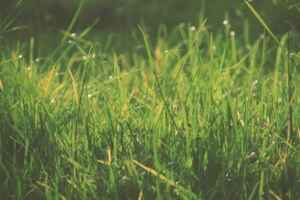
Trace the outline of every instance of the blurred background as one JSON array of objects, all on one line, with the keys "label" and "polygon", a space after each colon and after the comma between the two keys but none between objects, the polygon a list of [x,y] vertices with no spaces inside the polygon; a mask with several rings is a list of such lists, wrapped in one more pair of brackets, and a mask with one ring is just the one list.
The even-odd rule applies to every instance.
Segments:
[{"label": "blurred background", "polygon": [[[136,28],[137,24],[143,24],[151,29],[155,29],[161,24],[171,27],[182,22],[195,23],[199,16],[204,16],[207,20],[208,25],[213,29],[218,29],[227,15],[233,25],[237,29],[241,28],[247,20],[252,27],[259,27],[257,22],[246,6],[243,0],[82,0],[2,0],[0,3],[0,12],[1,20],[7,22],[13,18],[14,25],[23,26],[22,34],[28,33],[29,34],[65,29],[72,19],[76,11],[81,6],[80,13],[76,25],[76,29],[82,29],[96,22],[95,28],[100,30],[117,31],[131,30],[132,28]],[[273,31],[277,33],[283,33],[292,28],[300,30],[300,20],[300,5],[299,0],[252,0],[251,3],[262,15],[266,21],[271,26]]]}]

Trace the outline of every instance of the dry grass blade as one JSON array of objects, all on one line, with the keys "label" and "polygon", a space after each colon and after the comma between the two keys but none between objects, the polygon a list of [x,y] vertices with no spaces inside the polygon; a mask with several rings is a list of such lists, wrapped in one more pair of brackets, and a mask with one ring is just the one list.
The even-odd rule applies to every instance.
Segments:
[{"label": "dry grass blade", "polygon": [[152,175],[159,178],[159,179],[163,181],[169,185],[173,187],[178,187],[178,186],[175,181],[171,180],[165,176],[161,174],[155,170],[151,168],[146,166],[139,162],[135,160],[132,160],[133,163],[146,171]]},{"label": "dry grass blade", "polygon": [[182,186],[178,184],[174,181],[161,174],[154,169],[151,168],[146,166],[143,164],[135,160],[132,160],[132,163],[136,165],[145,170],[145,171],[158,178],[162,181],[169,185],[169,186],[173,187],[179,191],[183,192],[184,193],[189,194],[190,198],[193,199],[197,199],[197,197],[192,193],[188,190],[186,189]]},{"label": "dry grass blade", "polygon": [[272,197],[276,200],[282,200],[282,198],[281,198],[275,193],[271,190],[269,192]]},{"label": "dry grass blade", "polygon": [[138,200],[143,200],[144,198],[143,199],[144,194],[143,196],[143,191],[140,191],[138,198]]},{"label": "dry grass blade", "polygon": [[73,93],[73,94],[75,97],[76,103],[79,104],[79,94],[78,93],[76,81],[70,69],[68,69],[68,72],[72,81]]},{"label": "dry grass blade", "polygon": [[2,80],[0,80],[0,91],[4,90],[4,88]]},{"label": "dry grass blade", "polygon": [[112,162],[112,155],[110,146],[107,150],[107,160],[106,161],[104,160],[97,160],[98,163],[105,165],[110,166]]}]

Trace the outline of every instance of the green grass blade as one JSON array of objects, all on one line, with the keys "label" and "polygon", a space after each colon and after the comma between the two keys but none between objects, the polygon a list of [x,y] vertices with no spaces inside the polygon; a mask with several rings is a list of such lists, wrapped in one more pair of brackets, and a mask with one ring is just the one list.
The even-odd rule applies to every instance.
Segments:
[{"label": "green grass blade", "polygon": [[271,30],[264,20],[261,16],[251,4],[247,1],[245,1],[245,3],[250,10],[254,15],[263,27],[270,35],[276,42],[279,46],[280,44],[280,43],[278,39],[275,35]]}]

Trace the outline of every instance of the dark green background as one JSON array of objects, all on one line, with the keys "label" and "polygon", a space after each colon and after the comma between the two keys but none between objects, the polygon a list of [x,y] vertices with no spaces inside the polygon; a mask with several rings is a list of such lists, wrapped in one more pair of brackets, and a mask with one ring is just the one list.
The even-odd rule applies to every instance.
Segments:
[{"label": "dark green background", "polygon": [[[99,29],[122,30],[129,29],[136,26],[137,24],[142,23],[147,26],[155,28],[160,24],[164,24],[172,26],[182,22],[193,22],[198,18],[201,13],[207,18],[210,26],[218,28],[227,12],[232,23],[238,27],[242,25],[247,18],[254,27],[257,22],[246,7],[243,0],[85,0],[77,25],[79,28],[87,26],[95,21],[96,18],[100,19],[97,26]],[[1,19],[9,17],[15,17],[17,25],[26,25],[28,30],[41,31],[52,29],[59,29],[67,26],[79,4],[80,0],[24,0],[18,3],[18,0],[12,0],[8,1],[1,1],[0,5]],[[300,15],[296,8],[289,9],[289,6],[298,2],[297,0],[253,0],[252,4],[263,16],[266,21],[271,25],[273,30],[277,32],[284,32],[290,29],[290,25],[298,28],[300,24]]]}]

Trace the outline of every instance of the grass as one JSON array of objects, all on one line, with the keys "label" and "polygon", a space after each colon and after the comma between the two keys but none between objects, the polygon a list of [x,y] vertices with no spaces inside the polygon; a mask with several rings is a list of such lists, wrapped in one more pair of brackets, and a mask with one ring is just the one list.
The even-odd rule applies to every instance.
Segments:
[{"label": "grass", "polygon": [[[180,25],[172,33],[162,27],[155,39],[150,38],[145,30],[141,28],[140,40],[131,43],[132,49],[127,52],[112,52],[104,42],[89,40],[86,32],[76,35],[66,33],[57,48],[40,59],[34,38],[27,44],[19,44],[3,51],[0,60],[0,193],[3,199],[204,199],[300,199],[300,173],[300,123],[299,90],[300,78],[298,70],[299,60],[297,51],[291,59],[288,55],[288,36],[279,37],[280,46],[275,45],[271,37],[265,36],[252,41],[248,37],[250,33],[233,33],[228,25],[218,33],[211,33],[203,21],[196,26]],[[292,108],[293,130],[289,133],[290,108]],[[292,82],[287,85],[289,71],[293,76]],[[289,93],[290,84],[295,86],[291,98]]]}]

